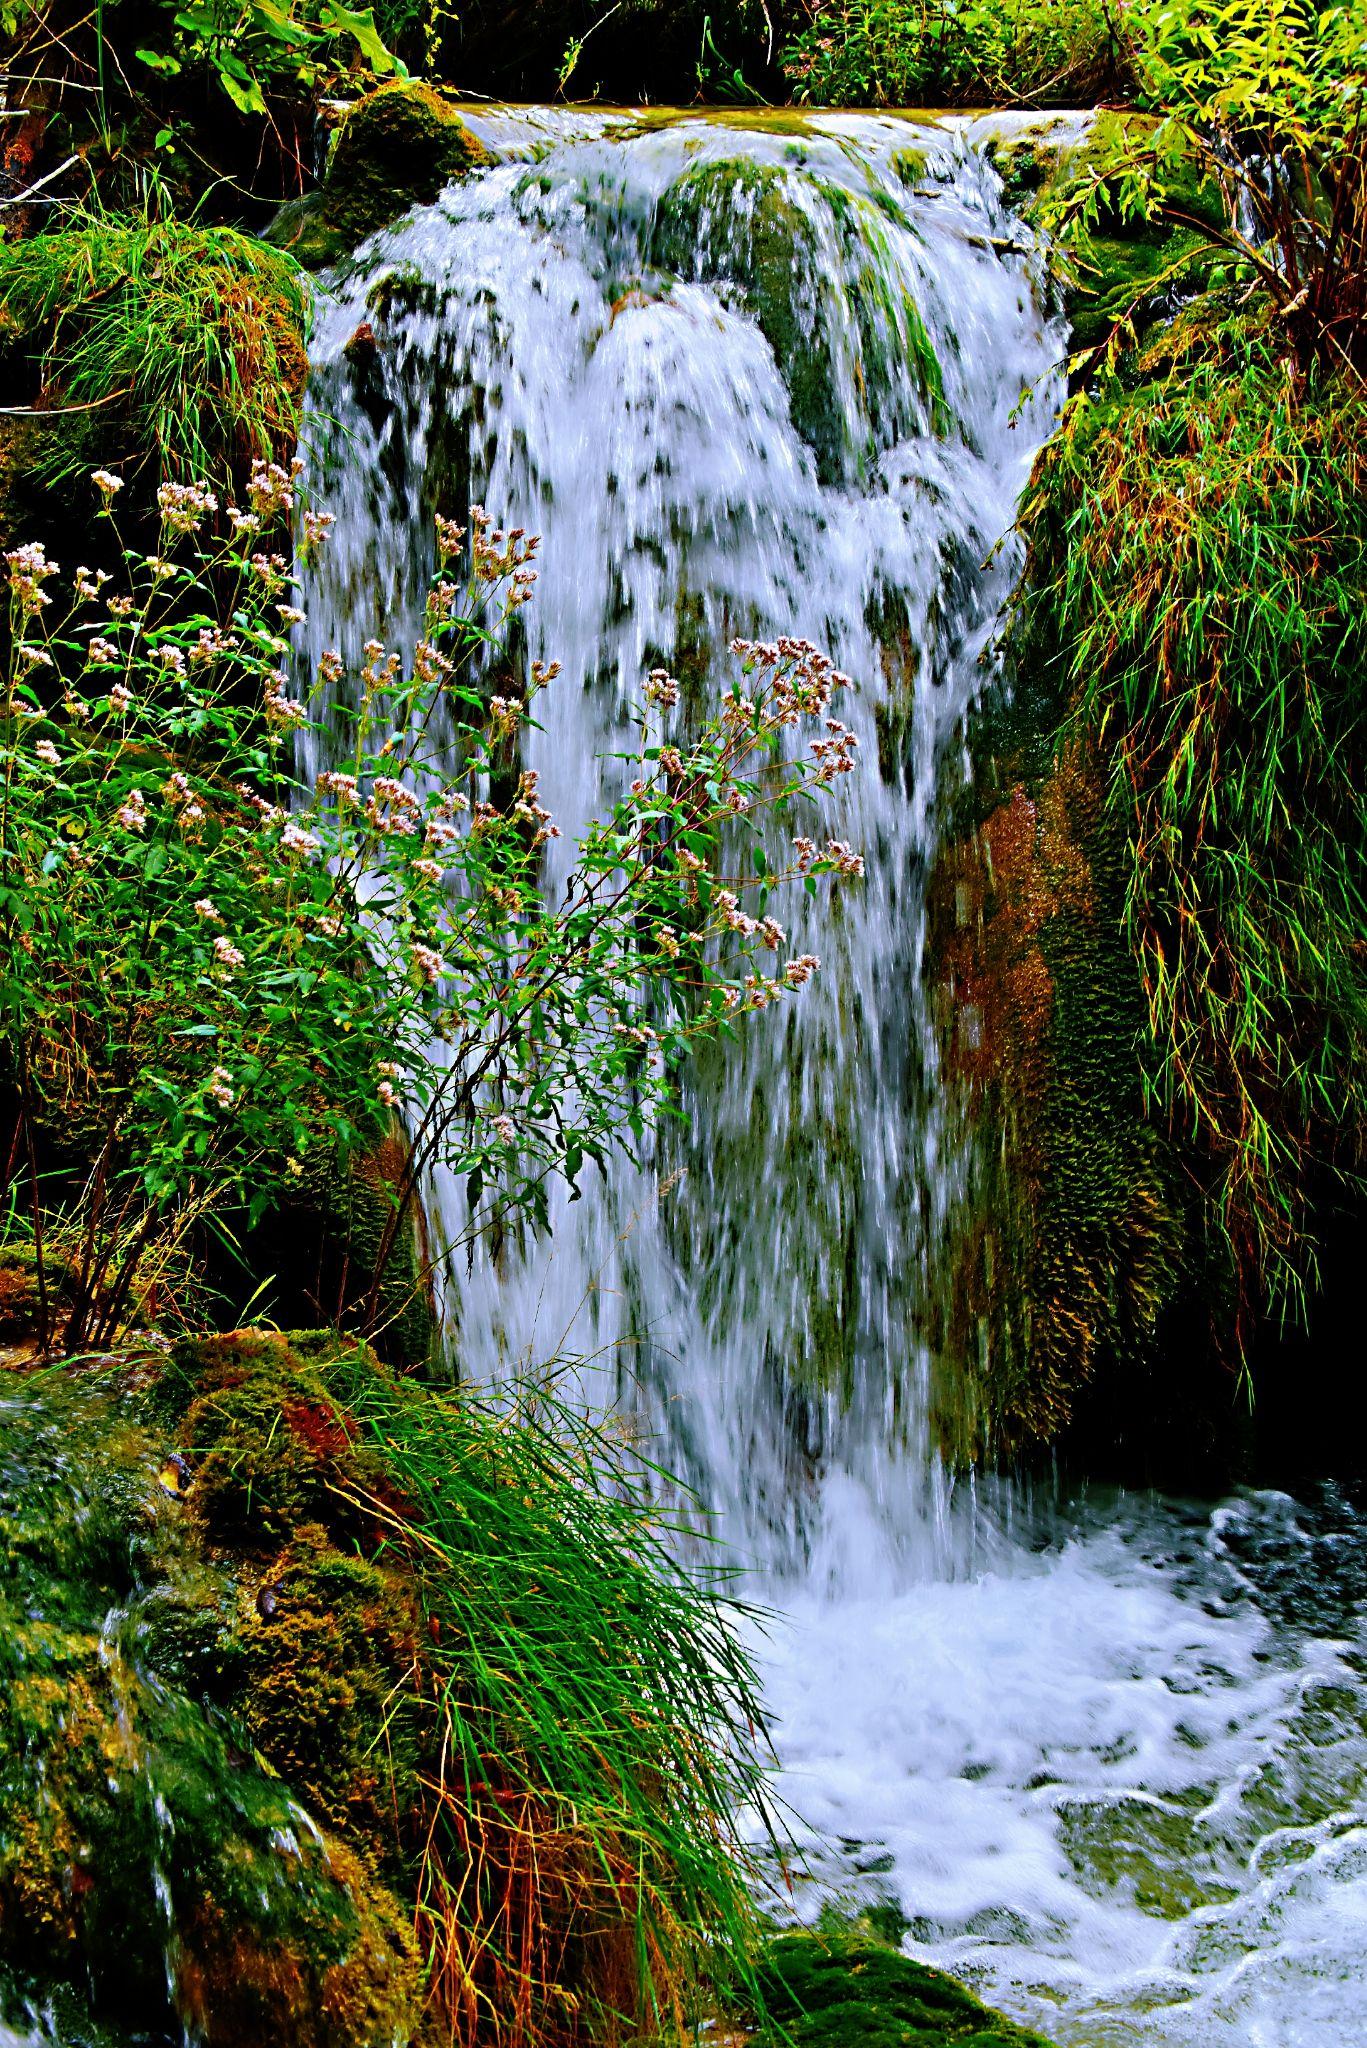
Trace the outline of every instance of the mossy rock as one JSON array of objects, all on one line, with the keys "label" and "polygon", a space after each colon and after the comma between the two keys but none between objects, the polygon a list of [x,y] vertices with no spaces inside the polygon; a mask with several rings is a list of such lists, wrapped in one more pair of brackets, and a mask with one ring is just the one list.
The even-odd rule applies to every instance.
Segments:
[{"label": "mossy rock", "polygon": [[[863,473],[881,448],[915,423],[900,417],[893,401],[896,382],[907,365],[929,423],[943,426],[943,382],[940,366],[913,299],[890,282],[882,251],[892,200],[863,199],[828,181],[805,176],[800,184],[786,168],[739,156],[696,166],[675,182],[660,202],[651,254],[659,268],[706,283],[727,282],[737,290],[770,346],[788,390],[794,427],[812,449],[823,484],[850,482]],[[846,273],[832,289],[831,253],[816,215],[821,208],[828,213]],[[847,380],[860,394],[853,416],[847,414],[841,390]],[[841,355],[849,359],[848,380],[842,373]]]},{"label": "mossy rock", "polygon": [[[173,1364],[179,1385],[191,1395],[179,1429],[179,1449],[192,1465],[192,1505],[212,1542],[250,1551],[273,1551],[305,1529],[323,1528],[350,1548],[375,1548],[380,1539],[371,1503],[387,1500],[393,1489],[384,1465],[330,1389],[324,1362],[348,1347],[330,1331],[290,1336],[272,1331],[245,1330],[180,1345]],[[383,1370],[367,1347],[355,1346],[368,1371]]]},{"label": "mossy rock", "polygon": [[[1105,342],[1118,321],[1128,320],[1141,331],[1172,311],[1169,279],[1180,266],[1187,291],[1193,264],[1201,278],[1218,260],[1195,224],[1224,228],[1225,199],[1216,180],[1203,174],[1198,163],[1169,165],[1162,181],[1167,196],[1161,211],[1149,220],[1122,213],[1114,202],[1102,206],[1091,234],[1087,261],[1065,259],[1058,264],[1063,308],[1069,320],[1075,352],[1092,351]],[[1001,178],[1008,203],[1036,223],[1094,173],[1112,148],[1132,137],[1139,143],[1154,123],[1151,117],[1132,113],[1101,112],[1080,139],[1057,139],[1048,123],[987,141],[984,151]]]},{"label": "mossy rock", "polygon": [[230,1567],[205,1561],[183,1500],[164,1480],[165,1446],[158,1429],[130,1419],[128,1389],[71,1372],[32,1374],[0,1409],[0,1989],[63,2010],[63,2040],[106,2040],[105,2022],[144,2042],[179,2039],[187,2026],[206,2048],[378,2048],[415,2039],[421,2007],[421,1964],[407,1911],[346,1842],[321,1830],[291,1787],[252,1752],[213,1697],[177,1683],[145,1618],[157,1595],[192,1589],[191,1608],[218,1610],[220,1631],[230,1636],[237,1589]]},{"label": "mossy rock", "polygon": [[494,160],[441,91],[421,81],[393,79],[357,101],[341,123],[319,191],[282,207],[266,238],[292,251],[307,267],[320,268],[342,261],[368,236],[416,206],[430,204],[448,182]]},{"label": "mossy rock", "polygon": [[805,1933],[779,1937],[767,1950],[757,1975],[766,2022],[754,2039],[758,2048],[931,2048],[1050,2048],[1045,2039],[984,2006],[956,1981],[878,1942]]}]

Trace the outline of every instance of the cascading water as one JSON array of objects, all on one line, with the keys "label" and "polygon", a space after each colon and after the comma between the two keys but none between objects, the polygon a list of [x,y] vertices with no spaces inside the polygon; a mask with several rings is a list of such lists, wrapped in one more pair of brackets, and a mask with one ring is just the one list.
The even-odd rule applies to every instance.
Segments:
[{"label": "cascading water", "polygon": [[[542,574],[521,657],[563,663],[526,752],[569,843],[611,791],[629,700],[654,662],[670,665],[695,703],[721,691],[732,635],[792,631],[823,644],[855,681],[840,714],[860,733],[863,760],[829,825],[865,852],[868,879],[789,935],[824,958],[817,984],[694,1075],[689,1128],[554,1210],[552,1238],[459,1273],[447,1301],[462,1370],[485,1378],[568,1351],[588,1359],[586,1398],[632,1407],[663,1462],[684,1473],[785,1616],[764,1654],[787,1793],[822,1833],[812,1865],[827,1888],[899,1899],[913,1941],[1067,2043],[1321,2041],[1363,2008],[1343,1959],[1367,1929],[1363,1675],[1340,1643],[1354,1589],[1330,1628],[1290,1632],[1248,1559],[1273,1524],[1293,1543],[1332,1542],[1334,1517],[1258,1499],[1200,1518],[1128,1504],[1042,1525],[1003,1495],[991,1515],[958,1498],[935,1453],[933,1409],[953,1397],[954,1369],[936,1322],[932,1272],[965,1192],[966,1139],[946,1110],[921,963],[938,798],[963,770],[960,736],[1018,560],[1008,535],[1017,495],[1061,397],[1061,336],[1039,312],[1029,237],[1005,212],[973,125],[843,116],[800,122],[540,112],[472,118],[501,161],[362,249],[322,308],[312,400],[322,499],[338,516],[326,577],[311,606],[312,649],[410,636],[431,566],[430,515],[474,502],[543,536]],[[459,1219],[459,1190],[437,1184],[434,1220]]]}]

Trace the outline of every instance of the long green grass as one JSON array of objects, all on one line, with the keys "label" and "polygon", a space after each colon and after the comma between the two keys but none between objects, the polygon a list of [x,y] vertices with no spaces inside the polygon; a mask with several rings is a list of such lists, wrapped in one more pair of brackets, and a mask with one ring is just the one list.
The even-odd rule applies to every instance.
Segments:
[{"label": "long green grass", "polygon": [[441,2004],[469,2041],[562,2041],[685,2035],[700,2005],[747,1971],[757,1928],[734,1818],[743,1807],[766,1812],[757,1682],[734,1628],[726,1575],[716,1564],[684,1562],[683,1518],[658,1507],[663,1476],[544,1382],[497,1402],[468,1390],[445,1396],[373,1373],[359,1350],[329,1369],[330,1390],[361,1425],[401,1491],[402,1505],[371,1502],[419,1586],[430,1632],[422,1660],[436,1676],[429,1703],[439,1725],[438,1763],[428,1771],[429,1827],[418,1887]]},{"label": "long green grass", "polygon": [[[44,402],[57,406],[108,409],[112,436],[175,479],[218,478],[232,465],[290,453],[294,445],[307,366],[308,298],[292,259],[234,228],[194,224],[168,214],[154,192],[140,214],[109,214],[93,203],[64,210],[56,226],[19,242],[0,243],[0,299],[11,346],[17,339],[36,362]],[[64,458],[56,455],[54,481]]]},{"label": "long green grass", "polygon": [[1111,802],[1128,842],[1125,918],[1147,1004],[1146,1078],[1153,1110],[1171,1120],[1210,1164],[1213,1207],[1244,1283],[1243,1298],[1299,1313],[1315,1272],[1313,1206],[1327,1175],[1356,1169],[1367,1124],[1367,758],[1362,681],[1367,659],[1367,401],[1356,378],[1299,377],[1265,331],[1242,316],[1212,324],[1208,313],[1163,336],[1139,370],[1139,388],[1075,401],[1040,464],[1022,517],[1031,550],[1015,635],[1018,662],[1059,686],[1079,730],[1109,758]]}]

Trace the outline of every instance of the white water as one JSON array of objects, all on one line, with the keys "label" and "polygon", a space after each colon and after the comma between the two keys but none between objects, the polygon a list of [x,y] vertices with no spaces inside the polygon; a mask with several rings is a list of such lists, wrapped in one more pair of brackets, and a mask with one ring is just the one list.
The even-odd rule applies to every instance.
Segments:
[{"label": "white water", "polygon": [[[686,1473],[785,1616],[763,1654],[787,1795],[822,1837],[799,1911],[829,1892],[899,1899],[915,1942],[1069,2044],[1349,2041],[1367,2022],[1355,1966],[1363,1936],[1363,1676],[1321,1632],[1301,1636],[1232,1573],[1230,1532],[1242,1515],[1298,1529],[1292,1509],[1249,1502],[1203,1529],[1161,1506],[1038,1523],[1002,1489],[987,1509],[951,1486],[934,1452],[933,1415],[956,1364],[938,1353],[930,1273],[965,1187],[964,1136],[945,1112],[922,970],[925,878],[943,786],[964,771],[960,730],[1018,557],[1000,540],[1059,397],[1061,338],[1038,313],[1030,263],[969,127],[840,115],[793,136],[723,122],[536,113],[483,115],[475,124],[506,160],[369,244],[323,313],[313,405],[343,426],[321,494],[338,516],[327,591],[311,605],[315,642],[402,641],[431,565],[430,514],[475,500],[545,539],[525,656],[564,664],[527,754],[567,835],[602,804],[627,700],[656,659],[721,685],[713,652],[737,632],[800,632],[825,645],[857,684],[841,714],[861,734],[864,762],[831,826],[865,850],[868,882],[791,937],[824,957],[818,984],[697,1080],[691,1129],[554,1214],[553,1243],[455,1277],[447,1300],[463,1370],[487,1378],[567,1350],[588,1357],[586,1399],[631,1405],[666,1463]],[[742,284],[765,230],[748,164],[778,175],[798,272],[780,361]],[[942,436],[908,366],[908,298],[938,348],[951,420]],[[343,351],[363,318],[380,346],[364,372]],[[682,204],[704,165],[725,163],[700,205]],[[1326,1743],[1320,1686],[1343,1686]],[[663,1203],[657,1184],[682,1165],[687,1178]]]}]

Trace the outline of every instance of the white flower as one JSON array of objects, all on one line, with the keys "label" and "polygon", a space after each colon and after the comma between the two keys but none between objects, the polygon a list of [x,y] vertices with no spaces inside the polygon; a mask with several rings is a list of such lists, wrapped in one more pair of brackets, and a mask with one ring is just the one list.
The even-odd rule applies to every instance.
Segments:
[{"label": "white flower", "polygon": [[286,820],[281,833],[281,845],[285,850],[307,855],[319,851],[320,843],[316,837],[292,820]]},{"label": "white flower", "polygon": [[225,935],[221,935],[214,940],[213,950],[217,961],[230,971],[244,965],[245,955]]},{"label": "white flower", "polygon": [[511,1118],[507,1114],[502,1114],[493,1118],[493,1126],[501,1141],[506,1145],[513,1145],[516,1141],[516,1128]]},{"label": "white flower", "polygon": [[209,1097],[219,1107],[226,1110],[231,1107],[234,1101],[234,1092],[231,1086],[232,1077],[230,1071],[219,1066],[214,1068],[206,1092]]},{"label": "white flower", "polygon": [[92,472],[91,480],[108,502],[123,486],[123,480],[105,469],[98,469]]},{"label": "white flower", "polygon": [[109,702],[111,710],[120,715],[126,713],[132,704],[133,698],[131,691],[122,683],[115,683],[111,688],[109,694]]},{"label": "white flower", "polygon": [[115,811],[115,821],[125,829],[132,831],[142,831],[146,823],[146,799],[139,788],[130,790],[122,805]]},{"label": "white flower", "polygon": [[376,1090],[377,1098],[384,1107],[393,1107],[397,1100],[396,1092],[393,1083],[386,1079],[379,1082]]},{"label": "white flower", "polygon": [[214,902],[207,896],[194,901],[193,907],[195,914],[203,920],[212,923],[222,923],[222,918]]},{"label": "white flower", "polygon": [[47,764],[54,767],[60,765],[60,756],[55,744],[43,738],[35,743],[34,751],[38,758]]},{"label": "white flower", "polygon": [[186,534],[197,531],[206,515],[218,509],[218,501],[203,483],[182,484],[164,483],[158,490],[158,504],[164,525],[173,533]]}]

